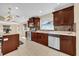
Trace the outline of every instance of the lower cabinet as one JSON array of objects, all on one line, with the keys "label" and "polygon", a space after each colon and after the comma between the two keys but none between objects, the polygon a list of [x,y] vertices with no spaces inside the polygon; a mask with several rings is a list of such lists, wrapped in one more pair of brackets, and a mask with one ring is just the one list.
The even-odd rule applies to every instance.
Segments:
[{"label": "lower cabinet", "polygon": [[44,45],[47,46],[48,46],[48,34],[40,33],[38,33],[38,41],[39,43]]},{"label": "lower cabinet", "polygon": [[60,51],[67,54],[74,56],[76,55],[76,36],[72,36],[60,35],[50,35],[43,33],[32,32],[32,41],[34,41],[38,43],[42,44],[46,46],[48,46],[55,49],[56,50]]},{"label": "lower cabinet", "polygon": [[38,42],[37,33],[33,32],[31,33],[31,37],[32,39],[30,40],[37,42]]},{"label": "lower cabinet", "polygon": [[3,36],[2,46],[2,50],[1,50],[3,55],[4,55],[12,51],[17,49],[19,46],[19,34],[12,34],[14,35],[9,35]]},{"label": "lower cabinet", "polygon": [[60,36],[60,50],[63,52],[73,56],[76,55],[76,37],[74,36]]},{"label": "lower cabinet", "polygon": [[42,44],[46,46],[48,46],[48,34],[40,33],[38,33],[32,32],[32,41],[34,41],[38,43]]}]

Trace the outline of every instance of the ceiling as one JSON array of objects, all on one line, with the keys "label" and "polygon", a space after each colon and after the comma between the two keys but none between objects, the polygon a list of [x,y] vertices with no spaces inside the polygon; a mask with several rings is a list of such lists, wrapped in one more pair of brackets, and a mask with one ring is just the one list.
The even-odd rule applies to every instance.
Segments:
[{"label": "ceiling", "polygon": [[[0,3],[0,16],[6,16],[8,11],[8,8],[12,8],[12,15],[18,15],[21,17],[13,19],[8,23],[12,22],[17,23],[21,23],[27,21],[29,17],[36,16],[41,16],[46,14],[49,13],[53,12],[59,9],[60,9],[73,5],[72,3],[59,3],[61,4],[57,3]],[[1,22],[2,22],[2,21],[1,20]]]}]

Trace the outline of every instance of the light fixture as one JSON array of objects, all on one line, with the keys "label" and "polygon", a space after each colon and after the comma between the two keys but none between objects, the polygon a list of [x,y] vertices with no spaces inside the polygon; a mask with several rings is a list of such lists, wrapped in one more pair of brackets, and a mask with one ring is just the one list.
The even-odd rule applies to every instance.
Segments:
[{"label": "light fixture", "polygon": [[42,11],[39,12],[42,13]]},{"label": "light fixture", "polygon": [[15,9],[20,9],[17,7],[15,7]]},{"label": "light fixture", "polygon": [[[12,8],[8,8],[8,12],[7,16],[3,17],[5,18],[5,21],[9,21],[15,18],[18,18],[20,16],[16,15],[12,15],[11,11],[12,13]],[[17,8],[16,7],[16,9],[17,9]]]}]

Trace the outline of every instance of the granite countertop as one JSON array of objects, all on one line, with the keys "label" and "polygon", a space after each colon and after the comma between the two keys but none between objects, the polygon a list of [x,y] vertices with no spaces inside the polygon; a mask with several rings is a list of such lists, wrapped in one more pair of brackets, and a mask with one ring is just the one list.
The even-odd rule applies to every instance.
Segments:
[{"label": "granite countertop", "polygon": [[36,31],[34,32],[43,33],[51,34],[62,35],[72,36],[76,36],[76,32],[68,31],[42,31],[38,30],[40,31]]}]

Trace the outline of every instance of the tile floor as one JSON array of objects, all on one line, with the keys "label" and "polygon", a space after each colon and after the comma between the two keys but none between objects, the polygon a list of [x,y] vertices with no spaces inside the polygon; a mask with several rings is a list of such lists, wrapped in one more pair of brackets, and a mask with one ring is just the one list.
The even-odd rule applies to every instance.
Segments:
[{"label": "tile floor", "polygon": [[16,50],[5,55],[3,56],[70,56],[68,55],[63,53],[52,49],[37,43],[26,39],[22,39],[24,43],[23,45],[19,45],[21,46]]}]

